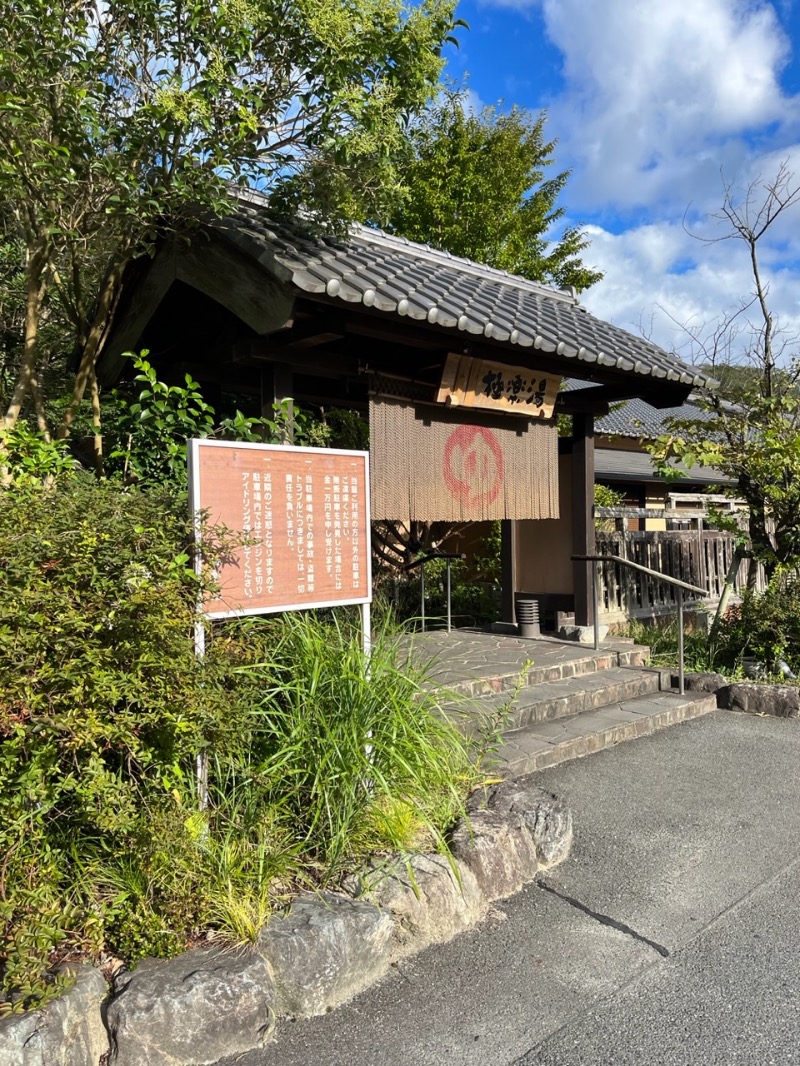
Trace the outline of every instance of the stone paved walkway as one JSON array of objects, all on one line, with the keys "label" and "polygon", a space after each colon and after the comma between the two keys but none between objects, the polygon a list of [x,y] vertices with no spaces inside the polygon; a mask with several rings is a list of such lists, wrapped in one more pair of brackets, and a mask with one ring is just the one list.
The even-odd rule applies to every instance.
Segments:
[{"label": "stone paved walkway", "polygon": [[[536,677],[529,683],[538,683],[558,679],[579,671],[570,668],[598,657],[592,646],[550,637],[533,640],[473,630],[454,630],[449,634],[443,631],[415,635],[412,640],[413,655],[416,661],[429,664],[427,671],[432,682],[468,692],[471,682],[482,680],[488,682],[488,687],[496,690],[513,686],[526,663],[535,667]],[[629,640],[608,640],[601,643],[599,655],[608,659],[607,666],[618,665],[620,657],[625,665],[642,665],[646,660],[648,651]],[[602,662],[597,668],[604,669]]]}]

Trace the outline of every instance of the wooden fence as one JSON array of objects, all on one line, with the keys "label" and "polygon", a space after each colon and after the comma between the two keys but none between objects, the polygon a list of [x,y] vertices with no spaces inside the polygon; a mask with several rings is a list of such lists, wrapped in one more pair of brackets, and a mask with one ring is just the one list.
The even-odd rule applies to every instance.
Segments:
[{"label": "wooden fence", "polygon": [[[735,549],[735,537],[728,533],[701,529],[689,531],[613,531],[596,533],[597,553],[614,554],[664,574],[709,590],[709,596],[701,602],[713,608],[719,600]],[[671,613],[676,607],[676,589],[639,572],[611,563],[600,565],[600,617],[605,622],[623,621],[627,618],[644,618]],[[737,591],[747,586],[749,560],[742,560],[737,573],[735,587]],[[765,582],[760,567],[756,588],[763,589]]]}]

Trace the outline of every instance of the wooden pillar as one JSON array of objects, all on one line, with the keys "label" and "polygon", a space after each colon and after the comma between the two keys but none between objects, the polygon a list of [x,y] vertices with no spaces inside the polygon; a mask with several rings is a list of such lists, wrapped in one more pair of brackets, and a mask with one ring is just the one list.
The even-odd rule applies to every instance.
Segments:
[{"label": "wooden pillar", "polygon": [[508,623],[515,624],[516,560],[516,523],[511,520],[501,520],[501,580],[502,602],[502,621]]},{"label": "wooden pillar", "polygon": [[[593,511],[594,497],[594,435],[593,414],[574,414],[573,421],[572,473],[573,554],[593,554],[595,550],[595,532]],[[587,563],[573,562],[575,625],[588,626],[594,623],[592,594],[593,566]]]},{"label": "wooden pillar", "polygon": [[275,418],[275,405],[281,405],[284,401],[289,400],[287,412],[288,418],[285,436],[282,443],[293,444],[294,434],[294,407],[291,401],[293,396],[293,381],[292,368],[287,364],[277,363],[263,365],[261,372],[261,409],[262,417],[270,419]]}]

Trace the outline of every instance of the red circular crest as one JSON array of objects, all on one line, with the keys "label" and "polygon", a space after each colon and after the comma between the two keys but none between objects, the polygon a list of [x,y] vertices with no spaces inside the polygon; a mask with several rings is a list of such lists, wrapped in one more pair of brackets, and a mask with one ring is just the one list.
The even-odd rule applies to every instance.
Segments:
[{"label": "red circular crest", "polygon": [[491,504],[499,495],[503,483],[504,467],[502,449],[494,433],[485,428],[465,425],[459,427],[452,432],[446,442],[443,459],[443,473],[445,482],[451,494],[467,510]]}]

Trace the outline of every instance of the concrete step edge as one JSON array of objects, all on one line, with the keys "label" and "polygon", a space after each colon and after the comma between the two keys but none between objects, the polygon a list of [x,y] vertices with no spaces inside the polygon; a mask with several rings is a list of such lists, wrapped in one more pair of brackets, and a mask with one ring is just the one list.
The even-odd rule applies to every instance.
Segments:
[{"label": "concrete step edge", "polygon": [[[659,692],[659,677],[651,671],[638,670],[626,667],[577,676],[586,680],[586,687],[565,688],[564,682],[553,682],[523,688],[508,709],[505,731],[522,728],[533,723],[571,717]],[[458,702],[445,703],[442,707],[445,716],[459,724],[474,718],[479,720],[501,715],[504,703],[513,695],[510,689],[507,693],[494,693]],[[599,684],[589,684],[589,678],[598,680]]]},{"label": "concrete step edge", "polygon": [[[676,697],[673,703],[650,715],[642,714],[632,721],[623,713],[619,722],[608,721],[609,708],[605,708],[606,715],[602,716],[602,709],[577,716],[572,722],[580,720],[584,728],[555,743],[548,743],[528,752],[512,748],[514,732],[506,734],[510,743],[505,750],[501,748],[497,756],[497,770],[511,777],[520,776],[592,754],[620,743],[653,733],[712,712],[716,710],[716,697],[712,694],[687,694],[683,697]],[[519,735],[536,732],[534,727],[515,731]]]}]

